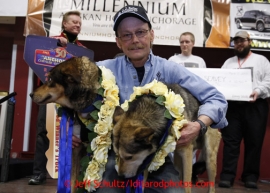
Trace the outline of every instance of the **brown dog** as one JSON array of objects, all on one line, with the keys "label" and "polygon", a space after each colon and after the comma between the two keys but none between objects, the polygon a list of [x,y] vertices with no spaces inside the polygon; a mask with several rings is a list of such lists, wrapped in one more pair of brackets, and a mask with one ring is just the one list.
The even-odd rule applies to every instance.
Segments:
[{"label": "brown dog", "polygon": [[[120,107],[115,110],[114,119],[115,124],[113,132],[113,144],[114,150],[119,157],[118,166],[118,174],[129,178],[136,175],[140,166],[147,156],[157,151],[159,142],[165,130],[167,122],[167,118],[164,118],[165,107],[157,104],[152,96],[145,95],[136,99],[129,104],[129,108],[125,113]],[[209,179],[210,184],[208,193],[215,193],[216,162],[218,149],[221,136],[218,130],[209,127],[207,132],[203,137],[199,137],[187,146],[177,148],[174,153],[174,163],[175,167],[179,172],[180,179],[191,184],[193,150],[197,149],[201,149],[201,154],[198,161],[205,161]],[[185,106],[184,116],[189,121],[196,120],[199,107],[199,102],[186,90],[177,85],[168,85],[168,88],[181,95],[184,101]],[[190,193],[191,189],[189,186],[185,188],[185,192]]]},{"label": "brown dog", "polygon": [[[98,66],[94,62],[90,61],[87,57],[79,57],[77,58],[72,58],[64,62],[59,64],[50,71],[48,75],[48,81],[38,88],[32,93],[30,95],[35,103],[40,104],[57,103],[64,107],[74,110],[76,113],[92,104],[97,95],[98,90],[101,86],[99,82],[99,78],[100,74]],[[76,188],[74,184],[78,178],[80,167],[80,163],[81,159],[86,153],[85,149],[82,145],[78,148],[74,148],[72,152],[72,158],[71,187],[72,193],[76,193]]]}]

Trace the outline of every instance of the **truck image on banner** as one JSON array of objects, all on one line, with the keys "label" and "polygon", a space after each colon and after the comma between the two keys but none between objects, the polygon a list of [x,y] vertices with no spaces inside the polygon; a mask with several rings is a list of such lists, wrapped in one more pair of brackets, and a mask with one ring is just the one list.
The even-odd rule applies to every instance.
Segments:
[{"label": "truck image on banner", "polygon": [[[248,32],[252,41],[251,44],[251,49],[262,50],[270,50],[270,1],[266,0],[232,0],[230,7],[230,27],[231,25],[230,32],[232,38],[237,31],[244,30]],[[232,48],[234,45],[231,38],[230,45]]]}]

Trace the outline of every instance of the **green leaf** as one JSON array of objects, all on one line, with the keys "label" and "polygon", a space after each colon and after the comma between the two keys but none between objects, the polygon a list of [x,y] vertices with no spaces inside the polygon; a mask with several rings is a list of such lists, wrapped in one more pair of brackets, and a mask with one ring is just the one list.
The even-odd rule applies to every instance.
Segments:
[{"label": "green leaf", "polygon": [[93,153],[92,148],[91,150],[91,146],[90,143],[87,147],[87,151],[86,149],[87,153]]},{"label": "green leaf", "polygon": [[98,94],[102,96],[103,98],[104,96],[104,88],[100,87],[98,90]]},{"label": "green leaf", "polygon": [[82,182],[84,178],[84,174],[82,174],[78,176],[78,181]]},{"label": "green leaf", "polygon": [[90,161],[91,161],[89,157],[90,156],[85,156],[81,159],[80,163],[82,167],[87,167]]},{"label": "green leaf", "polygon": [[100,111],[97,110],[95,110],[90,113],[90,114],[93,119],[97,121],[98,121],[99,117],[98,116],[98,112]]},{"label": "green leaf", "polygon": [[136,94],[135,99],[137,99],[143,96],[144,95],[137,95]]},{"label": "green leaf", "polygon": [[155,102],[163,106],[164,105],[164,101],[167,99],[163,96],[159,95],[156,100]]},{"label": "green leaf", "polygon": [[89,133],[88,132],[88,137],[89,143],[90,145],[92,141],[96,136],[97,138],[97,133],[93,132]]},{"label": "green leaf", "polygon": [[102,105],[103,104],[101,100],[96,101],[93,105],[96,107],[96,108],[100,110],[100,109]]},{"label": "green leaf", "polygon": [[62,117],[63,108],[61,107],[60,106],[57,110],[57,113],[58,117]]},{"label": "green leaf", "polygon": [[[78,187],[76,191],[76,193],[85,193],[85,189],[84,188],[80,188]],[[81,182],[83,181],[78,181]]]},{"label": "green leaf", "polygon": [[[99,79],[99,83],[101,84],[103,80],[102,76],[100,76]],[[102,74],[102,73],[101,72],[101,74]]]},{"label": "green leaf", "polygon": [[164,117],[168,119],[172,119],[172,117],[169,111],[170,110],[165,109],[167,110],[164,112]]},{"label": "green leaf", "polygon": [[91,122],[91,123],[87,125],[87,129],[93,132],[94,130],[94,126],[95,128],[96,123]]}]

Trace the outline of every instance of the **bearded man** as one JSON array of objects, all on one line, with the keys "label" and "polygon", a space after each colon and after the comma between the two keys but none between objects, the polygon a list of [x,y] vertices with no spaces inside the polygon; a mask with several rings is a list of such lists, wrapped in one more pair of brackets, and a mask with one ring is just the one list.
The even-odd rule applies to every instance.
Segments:
[{"label": "bearded man", "polygon": [[233,39],[234,45],[235,56],[227,59],[221,68],[228,69],[251,69],[252,83],[253,90],[250,96],[251,100],[249,102],[235,101],[228,101],[228,110],[226,116],[229,124],[223,129],[221,131],[224,144],[223,153],[223,162],[222,171],[220,177],[219,187],[229,188],[233,185],[236,174],[238,159],[240,152],[240,145],[243,138],[244,142],[244,161],[241,179],[244,183],[244,186],[248,188],[252,188],[256,189],[260,171],[260,163],[261,151],[267,123],[268,113],[268,104],[266,98],[270,97],[270,63],[264,56],[251,52],[251,40],[249,34],[245,31],[238,31]]}]

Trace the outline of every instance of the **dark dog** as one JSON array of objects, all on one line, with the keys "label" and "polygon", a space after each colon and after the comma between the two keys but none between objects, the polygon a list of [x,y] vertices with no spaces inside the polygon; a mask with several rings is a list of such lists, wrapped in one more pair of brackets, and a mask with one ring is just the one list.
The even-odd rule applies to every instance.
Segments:
[{"label": "dark dog", "polygon": [[[100,73],[97,65],[86,57],[79,57],[77,58],[72,58],[64,62],[59,64],[50,71],[48,75],[48,81],[38,88],[32,93],[30,95],[35,103],[40,104],[57,103],[64,107],[71,109],[77,112],[84,109],[92,104],[97,95],[98,90],[101,86],[99,82]],[[76,187],[74,184],[78,178],[80,167],[80,161],[83,155],[86,154],[85,147],[84,149],[82,145],[78,148],[74,148],[72,152],[72,170],[71,179],[72,193],[76,193]],[[81,135],[82,137],[88,135]]]},{"label": "dark dog", "polygon": [[[113,132],[113,142],[114,150],[119,157],[118,166],[118,174],[129,178],[136,175],[140,166],[147,156],[157,151],[158,145],[165,131],[167,120],[164,116],[165,107],[157,104],[152,96],[145,95],[136,99],[130,103],[128,111],[124,112],[121,108],[117,108],[114,115],[114,120],[115,124]],[[180,179],[191,184],[192,165],[193,149],[201,149],[201,155],[198,161],[205,161],[209,179],[213,186],[209,186],[209,192],[214,193],[216,188],[214,187],[216,172],[216,165],[217,153],[221,136],[218,130],[209,127],[204,137],[199,137],[185,147],[177,147],[174,153],[174,164],[177,170],[179,171]],[[186,90],[177,85],[168,85],[168,88],[181,95],[184,101],[185,106],[184,116],[189,121],[196,120],[200,103]],[[184,192],[188,193],[191,192],[190,187],[186,187]]]}]

